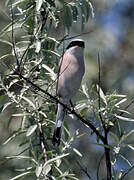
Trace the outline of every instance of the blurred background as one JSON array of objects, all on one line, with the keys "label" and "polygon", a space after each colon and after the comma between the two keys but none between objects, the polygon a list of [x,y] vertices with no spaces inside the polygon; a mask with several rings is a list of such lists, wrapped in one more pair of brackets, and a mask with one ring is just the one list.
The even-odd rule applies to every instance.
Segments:
[{"label": "blurred background", "polygon": [[[89,20],[85,27],[85,32],[91,32],[80,37],[84,39],[86,44],[85,52],[86,72],[83,82],[88,84],[89,89],[94,84],[98,82],[98,62],[97,57],[99,51],[101,62],[101,87],[106,94],[111,93],[115,91],[120,94],[124,94],[128,97],[128,104],[134,96],[134,4],[133,0],[95,0],[91,1],[94,9],[95,16]],[[7,129],[8,118],[10,114],[14,109],[9,109],[0,116],[0,180],[4,180],[9,179],[15,175],[14,169],[18,166],[19,162],[9,161],[5,162],[4,156],[15,154],[19,152],[19,148],[16,141],[11,141],[8,145],[4,146],[2,144],[8,137],[11,131],[16,128],[16,123],[11,123],[15,125],[9,127]],[[96,169],[98,165],[98,161],[103,154],[103,149],[93,144],[94,136],[90,137],[90,134],[87,128],[86,128],[81,124],[77,122],[74,126],[70,121],[71,127],[70,126],[71,131],[81,128],[81,133],[84,131],[86,135],[85,135],[75,142],[75,145],[84,156],[82,160],[81,164],[86,167],[89,173],[95,180],[96,174]],[[4,12],[8,13],[9,9],[4,6],[4,1],[0,0],[0,26],[2,30],[10,21]],[[80,180],[88,180],[87,176],[81,173],[79,165],[75,161],[75,156],[70,159],[74,162],[74,170]],[[74,36],[81,33],[81,27],[79,27],[79,22],[73,25],[70,36]],[[0,56],[10,52],[11,50],[1,43],[0,44]],[[134,163],[134,155],[133,151],[128,150],[122,153],[127,155],[131,161],[131,163]],[[118,172],[122,169],[127,169],[128,167],[124,162],[120,160],[117,169]],[[126,179],[129,180],[134,180],[134,171],[131,171]],[[127,123],[127,130],[134,128],[134,123]],[[133,111],[134,107],[133,105],[128,109],[132,114],[132,118],[134,115]],[[134,144],[133,135],[129,140]],[[100,172],[102,173],[105,166],[101,166]],[[62,34],[62,27],[59,32],[59,34]],[[5,102],[4,97],[1,97]],[[125,122],[123,126],[126,126]]]}]

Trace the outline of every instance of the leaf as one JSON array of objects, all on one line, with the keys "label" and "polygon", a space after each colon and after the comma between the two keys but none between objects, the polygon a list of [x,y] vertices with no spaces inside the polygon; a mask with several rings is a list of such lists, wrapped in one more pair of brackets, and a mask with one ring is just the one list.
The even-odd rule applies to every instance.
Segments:
[{"label": "leaf", "polygon": [[61,155],[54,158],[50,159],[44,164],[43,168],[49,164],[60,159],[69,155],[69,153],[68,153]]},{"label": "leaf", "polygon": [[76,22],[78,17],[78,11],[76,6],[73,5],[71,6],[72,10],[72,14],[73,22]]},{"label": "leaf", "polygon": [[121,128],[119,122],[120,121],[115,121],[114,125],[116,125],[114,127],[116,135],[117,135],[118,139],[120,139],[121,135]]},{"label": "leaf", "polygon": [[41,164],[37,166],[35,172],[37,177],[39,177],[42,171],[42,164]]},{"label": "leaf", "polygon": [[78,156],[82,157],[82,154],[75,148],[73,148],[73,150]]},{"label": "leaf", "polygon": [[123,99],[114,105],[117,107],[119,107],[119,105],[123,103],[128,99],[126,98]]},{"label": "leaf", "polygon": [[56,164],[58,168],[59,167],[61,163],[61,159],[57,159],[59,160],[56,160]]},{"label": "leaf", "polygon": [[[2,30],[0,33],[0,37],[4,36],[5,34],[11,31],[12,31],[12,23],[9,24],[3,29]],[[13,26],[13,30],[18,29],[16,28],[21,28],[23,24],[24,23],[15,23]]]},{"label": "leaf", "polygon": [[6,102],[8,103],[4,104],[2,111],[3,112],[8,106],[12,104],[12,102]]},{"label": "leaf", "polygon": [[80,113],[83,117],[88,111],[88,108],[86,107],[84,108],[80,111]]},{"label": "leaf", "polygon": [[132,121],[133,123],[134,119],[121,116],[115,114],[114,116],[119,119],[121,120],[128,121]]},{"label": "leaf", "polygon": [[97,86],[97,90],[99,93],[100,97],[107,106],[107,101],[105,96],[102,90],[99,86],[98,84]]},{"label": "leaf", "polygon": [[95,14],[94,13],[94,9],[92,4],[89,0],[85,0],[88,1],[88,6],[90,7],[92,18],[94,18]]},{"label": "leaf", "polygon": [[14,138],[24,132],[25,131],[21,131],[21,129],[17,129],[19,130],[13,132],[9,137],[3,144],[4,146],[6,144]]},{"label": "leaf", "polygon": [[50,164],[46,164],[48,165],[44,166],[43,171],[44,175],[46,175],[50,172],[51,168],[51,165]]},{"label": "leaf", "polygon": [[67,31],[69,31],[72,24],[72,13],[69,5],[66,5],[64,8],[64,22],[65,26],[67,29]]},{"label": "leaf", "polygon": [[27,175],[34,174],[34,172],[30,171],[23,173],[18,175],[13,178],[9,179],[11,180],[14,180],[19,179],[23,177],[23,178],[27,176]]},{"label": "leaf", "polygon": [[29,113],[21,113],[17,114],[12,114],[13,117],[22,117],[27,116],[31,116],[31,114]]},{"label": "leaf", "polygon": [[40,9],[43,3],[43,0],[37,0],[36,5],[36,11],[40,11]]},{"label": "leaf", "polygon": [[89,98],[88,89],[86,84],[83,84],[82,87],[83,93],[87,96],[85,97]]},{"label": "leaf", "polygon": [[14,79],[10,82],[9,87],[9,88],[14,84],[15,84],[20,80],[18,79]]},{"label": "leaf", "polygon": [[134,147],[132,145],[128,144],[128,147],[132,150],[134,151]]},{"label": "leaf", "polygon": [[[12,4],[12,8],[14,8],[14,7],[19,5],[21,3],[27,0],[18,0],[16,1]],[[10,1],[11,0],[9,0],[9,1]]]},{"label": "leaf", "polygon": [[50,50],[44,50],[43,48],[43,51],[50,53],[53,55],[58,56],[56,57],[60,57],[60,53],[59,55],[57,52]]},{"label": "leaf", "polygon": [[18,155],[14,156],[9,156],[5,158],[8,159],[25,159],[32,162],[37,166],[38,164],[36,160],[31,157],[27,156],[21,156]]},{"label": "leaf", "polygon": [[2,56],[1,55],[0,60],[3,60],[9,58],[9,57],[14,55],[11,54],[7,54]]},{"label": "leaf", "polygon": [[43,111],[39,111],[39,114],[43,115],[46,119],[47,117],[47,116]]},{"label": "leaf", "polygon": [[120,140],[120,144],[121,143],[125,140],[131,135],[134,133],[134,129],[129,132],[125,134],[124,133]]},{"label": "leaf", "polygon": [[37,127],[37,125],[34,125],[30,126],[30,127],[27,132],[26,135],[27,137],[33,134]]},{"label": "leaf", "polygon": [[6,40],[2,39],[0,39],[0,42],[5,43],[7,45],[13,46],[12,43]]},{"label": "leaf", "polygon": [[41,48],[41,41],[37,40],[35,45],[36,49],[35,48],[35,53],[39,53]]},{"label": "leaf", "polygon": [[119,154],[120,157],[131,167],[132,167],[132,165],[129,160],[124,157],[123,155]]},{"label": "leaf", "polygon": [[21,98],[27,102],[28,102],[29,106],[30,104],[35,110],[36,108],[36,107],[33,102],[29,99],[23,96]]},{"label": "leaf", "polygon": [[56,78],[56,75],[52,69],[46,65],[45,64],[41,64],[43,65],[41,66],[49,72],[52,79],[53,80],[57,79]]}]

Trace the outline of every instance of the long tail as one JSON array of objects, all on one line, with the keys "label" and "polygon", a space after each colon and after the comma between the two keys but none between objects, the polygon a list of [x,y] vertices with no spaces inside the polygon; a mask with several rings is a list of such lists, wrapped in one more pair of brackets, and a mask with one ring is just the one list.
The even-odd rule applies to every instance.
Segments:
[{"label": "long tail", "polygon": [[60,104],[58,104],[58,108],[56,116],[56,125],[55,125],[53,137],[52,142],[54,146],[59,146],[60,144],[61,135],[62,131],[62,126],[64,119],[65,115],[65,111],[62,105]]}]

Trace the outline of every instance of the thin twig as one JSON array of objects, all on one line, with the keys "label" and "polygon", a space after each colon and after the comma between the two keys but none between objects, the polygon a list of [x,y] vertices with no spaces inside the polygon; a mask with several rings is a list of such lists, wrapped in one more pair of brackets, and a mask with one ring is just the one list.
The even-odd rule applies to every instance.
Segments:
[{"label": "thin twig", "polygon": [[[104,121],[103,120],[101,113],[101,111],[99,111],[99,115],[100,119],[101,120],[104,132],[104,140],[103,144],[106,145],[105,147],[104,145],[105,156],[106,160],[107,174],[107,180],[111,180],[112,178],[111,166],[110,155],[110,149],[107,147],[106,146],[108,146],[108,132],[109,132],[107,127],[106,126]],[[98,77],[99,83],[98,81],[99,87],[98,94],[99,98],[98,96],[99,100],[98,101],[99,106],[99,110],[100,110],[101,106],[101,101],[100,92],[101,76],[101,69],[100,56],[98,52],[98,62],[99,70]]]},{"label": "thin twig", "polygon": [[38,108],[39,110],[39,105],[37,99],[35,99],[36,105],[36,110],[37,118],[37,122],[39,130],[40,145],[42,149],[44,157],[44,163],[47,162],[48,158],[47,157],[47,150],[46,143],[43,132],[43,128],[41,123]]},{"label": "thin twig", "polygon": [[100,109],[101,109],[101,100],[100,93],[101,79],[101,69],[100,56],[98,52],[98,71],[99,69],[98,76],[98,87],[99,85],[98,90],[98,100],[99,112],[99,116],[104,129],[105,129],[105,125],[103,121],[103,120]]},{"label": "thin twig", "polygon": [[78,34],[70,37],[64,39],[65,38],[63,38],[58,40],[59,41],[63,41],[63,39],[66,40],[68,40],[79,37],[85,35],[89,34],[93,32],[93,30],[90,30],[90,31]]}]

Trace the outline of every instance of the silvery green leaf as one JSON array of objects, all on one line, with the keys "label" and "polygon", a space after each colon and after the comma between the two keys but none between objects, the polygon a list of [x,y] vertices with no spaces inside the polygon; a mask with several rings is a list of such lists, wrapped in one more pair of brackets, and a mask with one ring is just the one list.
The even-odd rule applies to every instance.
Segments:
[{"label": "silvery green leaf", "polygon": [[34,133],[35,129],[36,131],[37,125],[33,125],[31,126],[30,127],[27,132],[26,135],[27,137]]},{"label": "silvery green leaf", "polygon": [[39,53],[41,48],[41,41],[37,40],[35,46],[36,46],[35,51],[37,53]]},{"label": "silvery green leaf", "polygon": [[119,107],[119,105],[123,103],[128,99],[126,98],[123,99],[114,105],[117,107]]},{"label": "silvery green leaf", "polygon": [[134,146],[133,146],[129,144],[128,143],[128,147],[132,150],[134,151]]},{"label": "silvery green leaf", "polygon": [[125,117],[118,115],[115,114],[115,117],[121,120],[128,121],[134,121],[134,119]]},{"label": "silvery green leaf", "polygon": [[50,172],[51,168],[51,166],[52,165],[48,164],[47,165],[43,167],[43,174],[46,175]]},{"label": "silvery green leaf", "polygon": [[36,5],[36,11],[40,11],[41,5],[42,7],[43,0],[37,0]]},{"label": "silvery green leaf", "polygon": [[24,100],[35,109],[36,109],[36,107],[33,102],[29,99],[23,96],[21,98]]},{"label": "silvery green leaf", "polygon": [[75,148],[73,148],[73,150],[78,156],[82,157],[82,154]]},{"label": "silvery green leaf", "polygon": [[13,178],[9,179],[11,180],[15,180],[17,179],[24,178],[25,176],[25,179],[27,175],[33,174],[33,172],[31,171],[29,171],[18,175]]},{"label": "silvery green leaf", "polygon": [[12,104],[12,102],[6,102],[8,103],[4,104],[2,111],[3,112],[8,106]]},{"label": "silvery green leaf", "polygon": [[104,93],[100,87],[99,86],[98,84],[97,86],[97,90],[99,93],[100,97],[107,106],[107,102],[106,97]]},{"label": "silvery green leaf", "polygon": [[37,177],[39,177],[42,171],[42,163],[40,166],[39,164],[36,168],[35,172]]},{"label": "silvery green leaf", "polygon": [[83,84],[82,87],[83,93],[87,96],[85,97],[89,98],[88,89],[86,84]]}]

